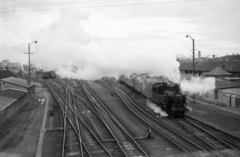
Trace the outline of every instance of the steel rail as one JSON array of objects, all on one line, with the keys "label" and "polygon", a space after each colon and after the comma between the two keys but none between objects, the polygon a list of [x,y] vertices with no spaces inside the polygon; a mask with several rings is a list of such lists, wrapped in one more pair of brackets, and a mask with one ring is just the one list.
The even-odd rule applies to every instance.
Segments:
[{"label": "steel rail", "polygon": [[237,149],[234,145],[234,143],[232,146],[232,142],[228,141],[227,142],[223,139],[217,136],[205,129],[200,126],[187,118],[184,118],[184,120],[185,120],[189,123],[190,123],[196,127],[200,130],[204,131],[205,132],[211,136],[218,140],[229,147],[236,150],[240,152],[239,149]]},{"label": "steel rail", "polygon": [[[110,154],[111,157],[111,155],[109,151],[105,148],[103,144],[100,145],[104,147],[103,148],[105,151],[106,152],[109,154]],[[75,111],[76,115],[79,116],[80,115],[78,111],[77,113],[75,109]],[[71,106],[70,108],[72,110],[73,110]],[[71,87],[70,90],[71,91],[72,91]],[[93,136],[97,137],[94,135],[93,135]],[[74,103],[74,98],[73,101]],[[67,83],[67,80],[66,81]],[[76,107],[76,106],[75,105],[75,107]],[[78,117],[78,118],[79,118],[80,117]],[[83,141],[83,143],[84,143],[84,142]],[[90,152],[89,151],[89,153],[90,153]]]},{"label": "steel rail", "polygon": [[[72,90],[80,95],[86,99],[89,99],[81,93],[72,88],[71,87]],[[61,81],[57,80],[56,82],[60,85],[64,87],[65,89],[66,87],[65,86]]]},{"label": "steel rail", "polygon": [[[71,107],[66,100],[66,99],[63,98],[63,97],[57,90],[54,86],[52,86],[58,94],[67,105],[65,107],[65,113],[67,116],[67,107],[68,105],[71,110],[72,111],[73,111]],[[79,135],[78,133],[78,138],[81,144],[80,145],[82,144],[85,150],[90,157],[91,155],[87,149],[87,148],[84,144],[80,136]],[[74,126],[74,130],[77,132],[76,128]],[[83,150],[82,148],[81,152]]]},{"label": "steel rail", "polygon": [[[120,123],[108,110],[102,103],[95,95],[86,84],[87,83],[84,83],[86,88],[86,91],[87,89],[89,93],[97,102],[97,103],[101,105],[101,107],[103,107],[105,111],[106,111],[112,116],[109,118],[113,118],[111,119],[116,123],[119,128],[120,126],[120,129],[122,129],[124,133],[128,134],[127,135],[131,140],[137,147],[145,156],[149,157],[149,156],[141,147],[128,132]],[[104,115],[106,115],[105,113]]]},{"label": "steel rail", "polygon": [[46,83],[47,86],[50,90],[53,96],[57,102],[60,107],[62,113],[63,119],[63,132],[62,147],[61,156],[64,157],[64,153],[65,143],[66,137],[65,139],[66,135],[66,115],[64,111],[62,106],[61,106],[59,101],[53,91],[52,87],[51,87]]},{"label": "steel rail", "polygon": [[[194,124],[192,124],[194,126],[191,126],[191,123],[190,125],[189,122],[185,122],[188,121],[178,119],[179,122],[183,124],[182,126],[188,130],[193,134],[199,138],[199,139],[203,141],[208,145],[221,154],[227,157],[229,157],[229,156],[220,150],[209,141],[205,138],[205,136],[200,133],[196,132],[198,131],[194,131],[192,130],[197,130],[195,129],[191,130],[190,127],[194,127],[196,128],[196,125],[195,127]],[[212,135],[206,132],[202,132],[202,133],[206,133],[211,136]],[[196,129],[201,130],[200,128],[199,128]],[[189,124],[185,124],[187,123],[188,123]]]},{"label": "steel rail", "polygon": [[[201,122],[198,120],[190,116],[186,115],[186,117],[184,119],[199,129],[202,130],[211,136],[217,139],[226,145],[233,149],[235,149],[239,151],[240,150],[236,148],[240,148],[240,146],[238,146],[235,144],[234,144],[228,140],[224,139],[222,139],[224,138],[213,134],[207,130],[198,125],[192,121],[188,119],[190,118],[194,119],[194,120],[204,124],[205,125],[207,125],[207,126],[219,131],[222,133],[226,134],[236,139],[237,137],[234,136],[224,131],[211,126],[209,126],[208,124]],[[112,84],[113,83],[116,87],[121,88],[116,84],[117,83],[109,80],[106,81],[110,83],[108,84]],[[220,151],[216,148],[214,147],[216,146],[213,146],[208,142],[204,140],[204,141],[214,148],[215,149],[217,150]],[[192,131],[186,127],[183,128],[185,128],[191,132],[193,133],[193,131]],[[203,140],[201,137],[199,138],[202,140]],[[240,140],[238,137],[239,141],[240,141]],[[231,144],[228,144],[229,143]]]},{"label": "steel rail", "polygon": [[[199,139],[207,144],[220,153],[222,154],[224,154],[208,142],[197,135],[192,131],[186,127],[182,126],[194,135],[198,137],[198,139]],[[114,87],[112,88],[120,88],[116,83],[111,81],[107,80],[108,83]],[[206,150],[208,153],[213,155],[215,154],[213,154],[207,150]],[[119,94],[116,90],[114,91],[118,93],[119,96]]]},{"label": "steel rail", "polygon": [[192,156],[196,156],[181,146],[171,139],[166,135],[159,131],[155,126],[150,124],[143,118],[138,114],[130,107],[129,106],[123,99],[120,93],[120,92],[135,106],[142,112],[150,118],[154,120],[156,124],[157,123],[160,124],[160,125],[165,127],[165,129],[167,129],[171,131],[175,134],[177,135],[186,141],[190,143],[196,147],[210,154],[213,154],[203,148],[194,143],[183,136],[163,123],[157,120],[145,111],[138,107],[138,105],[129,98],[122,90],[118,89],[115,88],[117,87],[110,86],[103,83],[101,84],[106,86],[116,92],[127,107],[137,116],[143,121],[147,124],[150,125],[151,125],[152,128],[163,136],[177,146],[181,149],[185,151],[187,153]]},{"label": "steel rail", "polygon": [[[101,120],[105,126],[111,134],[114,139],[118,145],[125,157],[129,157],[128,156],[125,151],[123,147],[121,145],[117,138],[114,134],[113,132],[107,124],[105,120],[104,119],[103,115],[101,113],[95,106],[96,105],[93,105]],[[83,88],[83,84],[81,84],[84,91],[84,92],[88,92],[84,89],[86,88]],[[86,93],[85,93],[90,100],[91,100],[90,96]]]},{"label": "steel rail", "polygon": [[171,118],[172,121],[174,121],[180,125],[185,129],[189,131],[187,132],[189,132],[193,135],[199,139],[197,140],[199,140],[205,143],[208,147],[209,148],[211,148],[216,151],[216,153],[219,153],[219,154],[216,154],[215,153],[215,152],[212,153],[216,155],[217,156],[220,154],[224,155],[225,157],[226,155],[225,154],[221,152],[221,151],[208,141],[200,136],[199,134],[195,132],[190,129],[189,128],[189,127],[183,124],[184,125],[178,123],[180,122],[178,122],[179,118],[178,120]]},{"label": "steel rail", "polygon": [[[217,148],[209,142],[205,140],[199,135],[196,133],[195,133],[191,130],[184,126],[182,126],[192,133],[198,137],[199,137],[199,139],[203,141],[207,144],[213,148],[221,154],[228,157],[229,156]],[[229,147],[233,149],[236,149],[237,150],[235,147],[230,145],[226,142],[225,142],[220,138],[212,134],[206,130],[202,128],[196,124],[195,124],[198,129],[202,130],[209,135],[213,137],[223,143]],[[116,83],[111,81],[111,83],[108,79],[107,81],[112,85],[112,83],[116,86],[114,87],[120,88]],[[194,126],[194,122],[191,121],[185,118],[185,120],[189,121],[190,124],[191,122]],[[211,153],[208,151],[211,155],[213,153]]]},{"label": "steel rail", "polygon": [[[227,132],[223,130],[210,125],[204,122],[200,121],[197,119],[189,115],[187,115],[184,117],[191,121],[195,120],[194,121],[195,121],[200,124],[198,125],[203,128],[206,127],[210,128],[210,129],[215,131],[213,133],[211,130],[212,134],[213,134],[219,138],[220,138],[230,144],[234,147],[238,149],[239,151],[240,149],[240,138]],[[227,135],[223,137],[222,136],[218,135],[219,133],[222,134]],[[231,141],[228,139],[225,138],[231,138]],[[200,126],[200,125],[204,125],[205,126]],[[208,130],[210,133],[209,129],[205,129]],[[190,120],[191,118],[192,120]],[[196,122],[192,122],[194,123]],[[229,137],[226,137],[227,136]],[[234,142],[236,143],[233,143]]]},{"label": "steel rail", "polygon": [[79,120],[80,120],[89,131],[91,134],[91,136],[92,134],[95,139],[102,147],[107,153],[109,156],[114,157],[112,155],[108,150],[103,144],[101,141],[90,128],[81,116],[79,112],[78,115],[77,114]]},{"label": "steel rail", "polygon": [[[78,120],[76,121],[80,120],[89,131],[93,137],[94,137],[98,144],[102,145],[101,146],[110,157],[112,157],[111,153],[110,153],[100,140],[98,138],[87,125],[81,117],[80,113],[77,111],[75,100],[73,92],[74,91],[70,88],[72,95],[73,102],[75,109],[74,108],[76,116],[76,117]],[[81,130],[81,126],[80,128],[81,124],[80,126],[81,123],[76,123],[78,124],[79,134],[81,137],[83,136]],[[73,81],[70,81],[70,87],[72,82]],[[83,141],[83,138],[82,139]]]}]

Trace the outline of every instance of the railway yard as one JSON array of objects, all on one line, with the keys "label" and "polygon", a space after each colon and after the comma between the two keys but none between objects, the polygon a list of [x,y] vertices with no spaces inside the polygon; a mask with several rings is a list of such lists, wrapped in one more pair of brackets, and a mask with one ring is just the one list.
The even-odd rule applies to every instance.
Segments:
[{"label": "railway yard", "polygon": [[210,156],[229,157],[235,157],[240,156],[240,128],[239,124],[240,112],[237,111],[208,104],[204,104],[190,100],[187,105],[193,110],[186,114],[184,118],[177,118],[175,119],[156,113],[146,105],[146,98],[134,91],[124,84],[112,79],[92,81],[61,79],[47,79],[36,87],[36,98],[19,112],[5,125],[0,128],[0,157],[4,156],[29,157],[35,156],[52,157],[54,156],[59,157],[77,156],[86,157],[105,157],[109,156],[120,157],[170,157],[174,156],[178,157],[183,156],[206,157]]}]

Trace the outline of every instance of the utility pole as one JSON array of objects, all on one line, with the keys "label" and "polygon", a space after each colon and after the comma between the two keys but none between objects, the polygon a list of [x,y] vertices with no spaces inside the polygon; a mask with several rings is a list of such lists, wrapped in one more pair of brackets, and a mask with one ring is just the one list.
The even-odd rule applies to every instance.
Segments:
[{"label": "utility pole", "polygon": [[29,88],[31,84],[30,71],[30,54],[34,54],[30,52],[30,47],[32,43],[35,43],[36,45],[37,41],[32,41],[34,42],[28,43],[28,52],[24,54],[28,54],[29,58],[28,56],[29,64],[29,68],[28,66],[29,70],[28,82]]},{"label": "utility pole", "polygon": [[[194,77],[195,71],[195,42],[193,38],[189,35],[186,35],[187,39],[188,37],[192,40],[193,44],[193,72],[192,76]],[[193,98],[194,103],[196,98],[195,94],[194,93]]]},{"label": "utility pole", "polygon": [[193,77],[195,73],[195,43],[194,39],[192,39],[193,45]]},{"label": "utility pole", "polygon": [[188,38],[188,37],[191,38],[191,39],[193,43],[193,77],[195,73],[195,42],[193,38],[189,35],[185,36]]}]

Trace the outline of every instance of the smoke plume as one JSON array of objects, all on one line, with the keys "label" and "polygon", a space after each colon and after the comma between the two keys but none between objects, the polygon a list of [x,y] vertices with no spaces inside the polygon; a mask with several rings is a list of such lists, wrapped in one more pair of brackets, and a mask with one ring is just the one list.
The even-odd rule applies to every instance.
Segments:
[{"label": "smoke plume", "polygon": [[154,103],[147,99],[146,100],[146,105],[156,113],[157,113],[161,114],[159,115],[164,117],[167,116],[169,115],[165,112],[163,111],[162,111],[161,107],[158,106]]},{"label": "smoke plume", "polygon": [[155,76],[164,76],[177,82],[179,80],[180,76],[178,68],[179,64],[176,60],[176,56],[166,52],[152,49],[142,49],[130,47],[127,42],[122,42],[116,41],[106,42],[91,36],[84,28],[84,23],[88,22],[90,15],[86,15],[80,12],[68,11],[62,11],[57,21],[42,30],[38,44],[36,45],[37,49],[37,53],[35,55],[39,64],[49,68],[47,70],[56,70],[56,73],[64,77],[93,80],[98,79],[104,76],[113,76],[117,77],[122,74],[129,75],[135,73],[137,74],[148,73]]},{"label": "smoke plume", "polygon": [[[176,61],[176,55],[173,54],[171,46],[167,49],[162,42],[162,46],[157,48],[147,40],[138,40],[138,35],[142,35],[140,31],[132,34],[113,38],[111,32],[118,32],[118,30],[112,30],[108,35],[109,39],[95,37],[85,23],[91,23],[91,14],[86,14],[78,10],[57,10],[55,11],[41,14],[37,12],[31,14],[22,12],[18,14],[11,15],[4,17],[0,17],[0,21],[4,24],[0,29],[0,31],[7,33],[2,37],[6,38],[5,44],[8,44],[12,46],[1,48],[2,52],[10,52],[8,53],[2,53],[6,56],[10,55],[13,60],[26,64],[27,58],[23,52],[26,52],[28,44],[26,44],[36,39],[39,43],[31,45],[31,52],[35,52],[31,57],[31,61],[37,66],[46,70],[55,70],[57,74],[63,77],[91,80],[98,79],[104,76],[112,76],[117,77],[122,74],[129,76],[132,74],[147,74],[150,76],[163,76],[174,82],[179,83],[180,77],[179,66],[179,62]],[[196,92],[196,89],[201,88],[203,82],[199,81],[200,85],[194,85],[196,86],[201,86],[197,88],[192,88],[192,82],[183,81],[182,88],[185,91]],[[14,50],[8,50],[8,48],[15,47],[11,45],[16,45],[15,49],[20,55],[13,55]],[[212,88],[212,85],[207,86]],[[108,27],[112,26],[110,23]]]},{"label": "smoke plume", "polygon": [[192,77],[191,80],[187,80],[185,79],[182,81],[181,82],[180,86],[182,91],[185,92],[187,92],[191,94],[198,94],[202,95],[215,89],[215,78],[209,77],[211,78],[204,78],[196,77]]}]

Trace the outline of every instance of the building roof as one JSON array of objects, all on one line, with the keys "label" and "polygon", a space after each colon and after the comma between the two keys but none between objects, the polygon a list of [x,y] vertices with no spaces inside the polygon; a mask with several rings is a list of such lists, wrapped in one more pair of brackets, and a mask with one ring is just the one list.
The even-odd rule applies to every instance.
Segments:
[{"label": "building roof", "polygon": [[240,86],[240,82],[233,82],[224,80],[220,80],[216,79],[216,84],[215,82],[216,88],[220,89],[235,88],[239,88]]},{"label": "building roof", "polygon": [[11,104],[17,100],[17,99],[7,97],[1,96],[0,97],[0,111],[4,110],[6,108]]},{"label": "building roof", "polygon": [[10,77],[17,77],[17,75],[12,72],[8,70],[0,70],[0,79],[2,79]]},{"label": "building roof", "polygon": [[[21,86],[22,87],[29,88],[29,85],[27,84],[27,80],[22,79],[13,77],[10,77],[2,79],[3,81],[17,85]],[[31,82],[31,85],[30,86],[36,85],[35,84]]]},{"label": "building roof", "polygon": [[225,71],[218,67],[216,67],[216,68],[207,73],[203,74],[205,75],[212,76],[228,76],[232,74]]},{"label": "building roof", "polygon": [[231,55],[227,55],[220,58],[220,59],[224,61],[235,60],[240,60],[240,55],[238,54],[233,55],[235,54]]},{"label": "building roof", "polygon": [[6,90],[1,90],[0,92],[0,96],[5,97],[13,98],[14,99],[18,99],[25,95],[26,94],[28,93],[26,92],[18,90],[8,89]]},{"label": "building roof", "polygon": [[[198,71],[208,72],[218,67],[228,72],[233,73],[239,73],[240,71],[240,60],[236,60],[238,61],[201,61],[195,62],[195,70]],[[193,65],[192,62],[184,62],[180,65],[179,69],[182,70],[191,70],[193,69]]]}]

